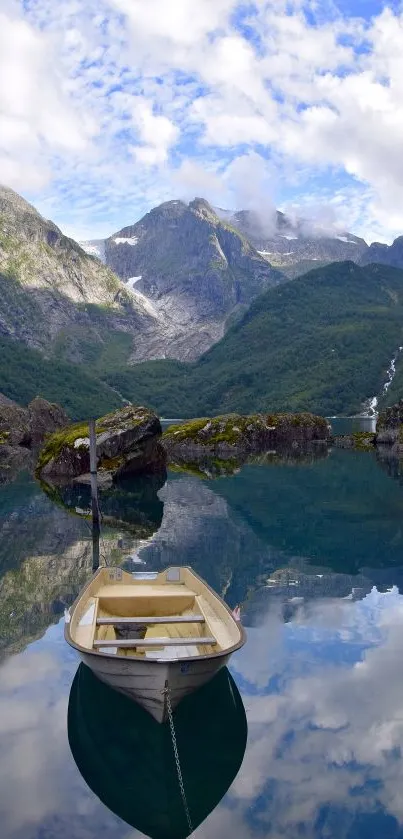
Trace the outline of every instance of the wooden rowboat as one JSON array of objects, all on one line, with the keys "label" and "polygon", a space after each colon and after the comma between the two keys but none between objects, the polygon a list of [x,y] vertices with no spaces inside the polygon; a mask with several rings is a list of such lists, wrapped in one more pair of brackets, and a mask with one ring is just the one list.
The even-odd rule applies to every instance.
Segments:
[{"label": "wooden rowboat", "polygon": [[208,682],[228,661],[233,652],[243,646],[246,636],[242,626],[223,601],[200,577],[187,567],[171,567],[160,573],[128,573],[119,568],[100,568],[66,614],[65,638],[99,679],[138,702],[160,723],[167,718],[169,701],[173,710],[184,697]]}]

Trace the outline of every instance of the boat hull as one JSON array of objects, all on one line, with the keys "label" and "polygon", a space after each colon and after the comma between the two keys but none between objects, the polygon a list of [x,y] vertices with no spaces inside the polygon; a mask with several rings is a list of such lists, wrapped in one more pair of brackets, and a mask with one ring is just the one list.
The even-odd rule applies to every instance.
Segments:
[{"label": "boat hull", "polygon": [[218,671],[227,664],[231,654],[187,660],[148,661],[104,656],[96,656],[80,651],[80,658],[99,679],[136,702],[147,711],[159,723],[165,722],[168,715],[167,710],[166,687],[168,685],[172,709],[176,708],[183,698],[197,690],[213,678]]}]

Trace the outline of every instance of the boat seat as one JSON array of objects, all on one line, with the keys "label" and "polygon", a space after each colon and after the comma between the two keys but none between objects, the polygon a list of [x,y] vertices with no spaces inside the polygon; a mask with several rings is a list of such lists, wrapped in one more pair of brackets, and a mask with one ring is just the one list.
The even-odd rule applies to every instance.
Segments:
[{"label": "boat seat", "polygon": [[141,624],[168,624],[191,623],[204,623],[205,619],[203,615],[199,614],[191,614],[189,615],[185,615],[140,617],[120,617],[116,616],[112,617],[105,617],[97,618],[96,625],[110,625],[123,624],[127,626]]},{"label": "boat seat", "polygon": [[195,596],[195,592],[183,584],[148,585],[143,583],[136,586],[122,584],[106,585],[101,587],[97,593],[99,598],[121,598],[126,597],[134,599],[138,597],[146,598],[150,596],[155,597],[165,597],[180,596],[184,597]]},{"label": "boat seat", "polygon": [[192,645],[196,646],[205,645],[216,645],[217,641],[212,637],[198,637],[192,636],[185,638],[177,637],[173,638],[165,637],[155,637],[151,638],[122,640],[116,639],[94,640],[94,647],[134,648],[139,647],[154,647],[181,646]]}]

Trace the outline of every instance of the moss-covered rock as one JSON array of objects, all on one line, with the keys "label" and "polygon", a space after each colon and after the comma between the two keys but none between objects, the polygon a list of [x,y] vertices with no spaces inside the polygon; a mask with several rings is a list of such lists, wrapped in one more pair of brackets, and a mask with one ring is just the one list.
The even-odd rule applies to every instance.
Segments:
[{"label": "moss-covered rock", "polygon": [[[96,420],[96,437],[97,467],[101,481],[105,483],[105,479],[115,480],[126,474],[159,471],[165,467],[165,453],[159,442],[161,434],[161,426],[158,417],[147,408],[129,406]],[[50,436],[46,441],[39,455],[36,472],[37,476],[49,483],[67,482],[76,478],[85,481],[89,475],[90,465],[89,442],[89,429],[87,423],[78,423],[69,426]]]},{"label": "moss-covered rock", "polygon": [[180,460],[190,462],[196,462],[211,454],[225,460],[242,457],[272,449],[279,445],[299,445],[318,440],[327,440],[330,436],[330,427],[326,419],[307,413],[300,414],[265,414],[245,415],[231,414],[210,418],[200,418],[175,426],[170,426],[163,435],[162,442],[170,461]]}]

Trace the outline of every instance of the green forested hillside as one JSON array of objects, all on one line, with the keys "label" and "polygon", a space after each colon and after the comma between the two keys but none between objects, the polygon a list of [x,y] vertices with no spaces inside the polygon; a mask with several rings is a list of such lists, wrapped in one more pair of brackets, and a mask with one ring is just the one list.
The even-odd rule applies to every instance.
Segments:
[{"label": "green forested hillside", "polygon": [[[118,397],[107,388],[108,384],[134,403],[148,405],[164,416],[179,417],[214,414],[231,411],[246,412],[271,410],[310,410],[322,414],[352,413],[358,411],[365,400],[381,393],[391,358],[403,343],[403,271],[380,265],[361,267],[348,262],[333,264],[310,272],[303,277],[270,290],[258,297],[240,321],[196,363],[188,364],[168,360],[143,363],[129,367],[124,361],[127,348],[114,340],[105,353],[90,361],[92,376],[82,367],[44,360],[39,354],[7,339],[1,339],[0,391],[23,403],[38,393],[59,402],[75,417],[84,417],[94,412],[101,414],[118,403]],[[397,366],[396,381],[388,394],[388,402],[399,399],[399,381],[403,390],[403,353]]]},{"label": "green forested hillside", "polygon": [[241,412],[256,410],[312,410],[322,414],[358,411],[364,400],[380,392],[392,356],[403,340],[403,271],[376,265],[361,268],[349,262],[333,264],[308,273],[304,277],[271,290],[257,298],[241,321],[230,330],[222,340],[192,366],[171,362],[149,362],[107,377],[130,399],[148,402],[164,415],[175,416],[205,415],[234,410]]},{"label": "green forested hillside", "polygon": [[105,383],[87,373],[84,368],[68,363],[44,359],[40,352],[29,348],[21,343],[0,335],[0,392],[21,404],[26,404],[38,395],[62,405],[72,419],[84,419],[91,416],[99,416],[122,405],[122,399]]}]

